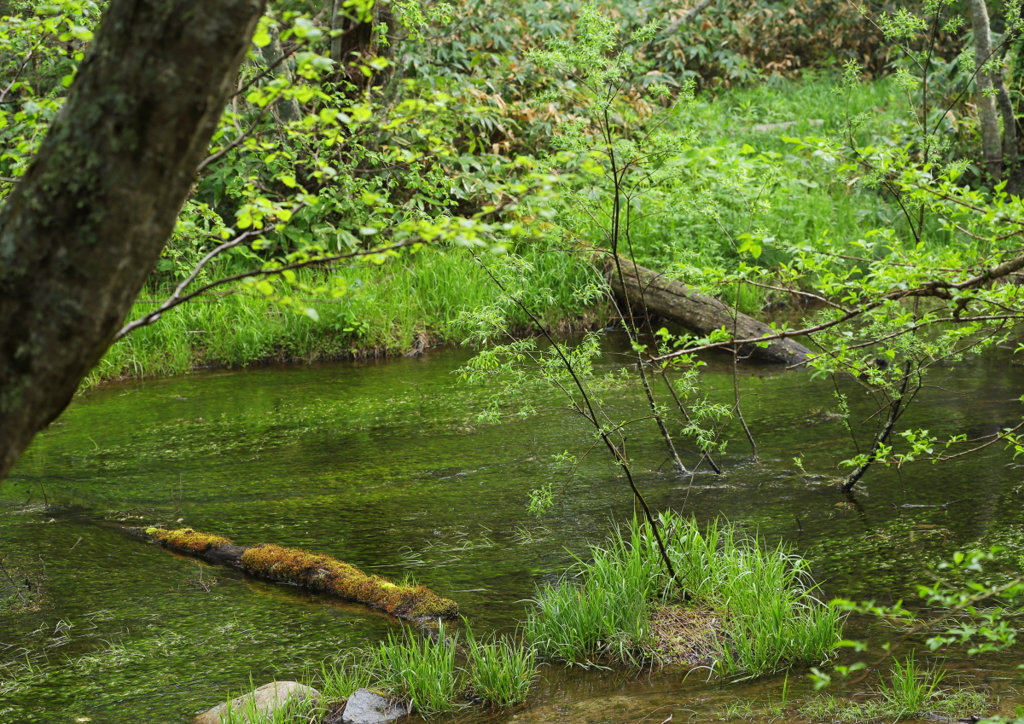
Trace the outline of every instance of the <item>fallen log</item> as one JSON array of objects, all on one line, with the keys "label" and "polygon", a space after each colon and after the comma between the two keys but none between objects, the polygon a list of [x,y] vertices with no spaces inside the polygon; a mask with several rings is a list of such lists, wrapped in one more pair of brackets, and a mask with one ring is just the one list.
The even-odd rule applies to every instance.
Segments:
[{"label": "fallen log", "polygon": [[185,528],[169,530],[152,527],[144,529],[128,528],[129,532],[175,552],[234,567],[259,578],[298,585],[376,608],[402,619],[419,620],[457,617],[459,607],[454,601],[438,596],[424,586],[401,586],[377,575],[367,575],[354,566],[326,555],[269,544],[237,546],[230,539]]},{"label": "fallen log", "polygon": [[[723,327],[736,339],[751,339],[773,334],[769,326],[728,306],[717,299],[700,293],[680,282],[638,265],[620,257],[621,279],[614,263],[608,261],[605,271],[614,294],[621,300],[635,309],[644,308],[647,314],[652,313],[703,336]],[[813,352],[791,339],[771,340],[767,347],[751,344],[743,345],[738,353],[763,361],[793,365],[808,361]]]}]

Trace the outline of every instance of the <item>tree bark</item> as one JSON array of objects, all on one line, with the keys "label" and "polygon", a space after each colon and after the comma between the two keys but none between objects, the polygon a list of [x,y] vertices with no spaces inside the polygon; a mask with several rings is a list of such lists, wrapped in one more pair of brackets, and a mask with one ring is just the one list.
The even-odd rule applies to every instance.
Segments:
[{"label": "tree bark", "polygon": [[37,432],[61,414],[84,376],[106,351],[166,243],[215,128],[266,0],[112,0],[102,19],[91,51],[82,63],[67,100],[27,172],[0,210],[0,480]]},{"label": "tree bark", "polygon": [[[615,272],[608,275],[613,292],[626,303],[636,306],[641,304],[641,290],[646,313],[652,313],[678,324],[698,334],[704,335],[724,327],[737,339],[750,339],[772,334],[771,327],[735,310],[718,300],[700,293],[675,280],[620,258],[625,289]],[[789,339],[773,340],[766,348],[748,344],[740,349],[740,353],[762,361],[794,365],[808,361],[812,353],[809,349]]]},{"label": "tree bark", "polygon": [[995,83],[993,75],[982,70],[983,66],[992,58],[992,46],[990,24],[985,0],[968,0],[967,4],[974,35],[974,47],[975,63],[978,70],[976,77],[978,114],[982,133],[982,143],[986,169],[991,177],[998,181],[1002,175],[1003,150],[1000,135],[996,100],[993,90]]}]

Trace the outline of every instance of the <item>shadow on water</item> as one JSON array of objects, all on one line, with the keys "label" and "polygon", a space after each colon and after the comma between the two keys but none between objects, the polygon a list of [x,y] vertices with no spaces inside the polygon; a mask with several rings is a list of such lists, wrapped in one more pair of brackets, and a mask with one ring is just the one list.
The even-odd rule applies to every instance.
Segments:
[{"label": "shadow on water", "polygon": [[[452,373],[468,356],[453,349],[414,359],[208,373],[108,387],[83,395],[32,447],[0,489],[0,554],[7,569],[26,577],[26,602],[0,617],[0,722],[181,722],[255,681],[302,677],[334,652],[380,641],[396,623],[359,606],[343,604],[175,556],[127,538],[114,526],[178,522],[247,543],[270,542],[325,552],[383,576],[413,579],[457,600],[477,630],[514,631],[538,582],[554,580],[588,543],[602,541],[612,520],[631,516],[632,498],[612,466],[596,452],[586,457],[571,480],[556,468],[552,455],[586,450],[592,434],[553,405],[534,418],[481,427],[476,421],[485,392],[460,386]],[[852,501],[837,491],[838,462],[856,453],[848,435],[835,419],[832,383],[764,369],[744,372],[745,414],[759,441],[760,462],[753,463],[741,434],[733,434],[723,473],[681,477],[670,469],[654,430],[632,433],[630,451],[652,506],[685,508],[702,521],[720,515],[770,541],[785,540],[811,561],[824,597],[872,598],[884,603],[907,597],[930,565],[961,548],[1007,545],[1011,562],[1024,550],[1020,467],[1000,448],[937,465],[872,470]],[[783,678],[744,683],[708,682],[703,674],[659,671],[640,674],[547,667],[530,705],[496,715],[462,713],[455,721],[548,722],[628,722],[739,717],[736,701],[766,706],[780,701]],[[941,435],[966,430],[972,438],[1019,418],[1023,371],[1001,352],[947,368],[903,423]],[[1019,681],[1014,656],[944,662],[952,672],[1007,693]],[[553,511],[537,519],[525,512],[529,491],[553,479],[559,492]],[[713,361],[707,378],[713,398],[732,399],[730,367]],[[871,413],[862,389],[852,381],[842,384],[858,423]],[[640,399],[626,390],[613,403],[613,415],[636,416]],[[793,672],[787,685],[790,699],[812,695],[803,672]],[[853,620],[847,635],[883,637],[890,633]]]}]

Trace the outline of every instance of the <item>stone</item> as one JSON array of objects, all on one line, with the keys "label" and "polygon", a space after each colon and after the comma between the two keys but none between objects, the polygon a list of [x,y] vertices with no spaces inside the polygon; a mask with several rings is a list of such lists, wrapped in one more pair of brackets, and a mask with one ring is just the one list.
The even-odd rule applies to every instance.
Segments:
[{"label": "stone", "polygon": [[293,681],[276,681],[262,686],[250,693],[212,708],[200,714],[193,720],[193,724],[218,724],[227,719],[227,710],[244,715],[235,721],[250,721],[244,714],[254,710],[262,715],[284,707],[290,701],[308,699],[314,701],[320,699],[321,693],[315,689]]},{"label": "stone", "polygon": [[408,714],[408,704],[399,700],[386,698],[362,687],[354,692],[349,698],[342,716],[342,724],[382,724],[393,721]]}]

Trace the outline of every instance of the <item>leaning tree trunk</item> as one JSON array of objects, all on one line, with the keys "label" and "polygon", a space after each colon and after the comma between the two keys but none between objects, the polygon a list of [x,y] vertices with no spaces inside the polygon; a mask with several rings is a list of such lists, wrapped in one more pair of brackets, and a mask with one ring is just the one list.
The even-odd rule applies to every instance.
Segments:
[{"label": "leaning tree trunk", "polygon": [[[675,280],[621,258],[620,261],[625,288],[610,263],[607,275],[613,291],[618,297],[634,307],[644,306],[647,313],[653,313],[704,336],[723,327],[736,339],[753,339],[774,334],[769,326],[735,310],[716,299],[700,293]],[[750,344],[742,346],[740,353],[764,361],[794,365],[808,361],[812,353],[805,347],[789,339],[776,339],[766,347]]]},{"label": "leaning tree trunk", "polygon": [[0,211],[0,480],[36,434],[64,410],[82,379],[108,348],[165,245],[217,123],[266,0],[112,0],[66,100],[28,170]]},{"label": "leaning tree trunk", "polygon": [[1000,134],[996,100],[994,88],[996,84],[996,74],[987,72],[983,68],[993,58],[990,24],[985,0],[968,0],[967,4],[974,34],[974,49],[975,63],[978,71],[976,76],[978,113],[982,134],[983,151],[986,168],[991,178],[997,181],[1002,178],[1003,148]]}]

